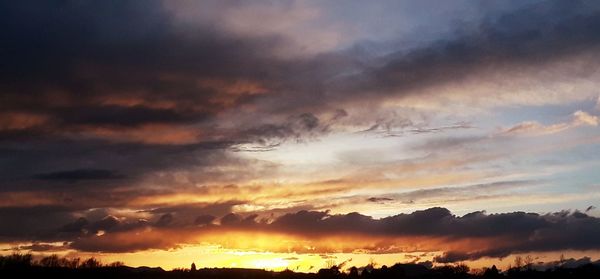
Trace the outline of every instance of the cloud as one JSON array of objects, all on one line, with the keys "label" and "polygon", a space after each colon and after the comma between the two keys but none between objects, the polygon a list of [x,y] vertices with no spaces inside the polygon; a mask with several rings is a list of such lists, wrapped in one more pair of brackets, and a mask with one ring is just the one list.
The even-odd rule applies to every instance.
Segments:
[{"label": "cloud", "polygon": [[[436,207],[405,214],[399,214],[378,219],[357,213],[337,214],[321,211],[300,211],[273,217],[232,213],[221,215],[220,222],[216,224],[214,215],[205,214],[217,206],[204,205],[204,213],[198,210],[195,218],[187,218],[174,209],[156,211],[150,214],[151,221],[109,214],[93,221],[88,221],[92,216],[75,218],[78,214],[65,208],[48,207],[0,209],[0,222],[13,225],[0,231],[0,238],[24,241],[62,241],[70,243],[70,248],[86,251],[125,252],[153,249],[168,249],[200,241],[222,245],[227,248],[245,248],[261,242],[245,243],[231,240],[232,238],[252,235],[276,238],[292,243],[293,251],[300,253],[314,253],[316,250],[305,250],[306,243],[311,243],[321,254],[337,251],[331,244],[335,238],[347,252],[360,251],[369,253],[426,252],[446,252],[434,259],[438,262],[448,262],[474,260],[484,257],[505,257],[512,254],[551,251],[600,249],[600,244],[594,236],[600,233],[600,219],[578,211],[565,211],[543,214],[518,212],[487,214],[483,211],[476,211],[460,216],[454,215],[448,209]],[[279,249],[274,241],[269,247],[260,246],[259,249]],[[405,240],[417,245],[402,246]]]},{"label": "cloud", "polygon": [[[302,113],[302,114],[291,116],[283,123],[277,124],[265,124],[240,131],[241,138],[246,138],[248,142],[235,145],[233,147],[235,151],[269,151],[279,146],[283,143],[289,140],[302,141],[325,134],[328,130],[328,126],[320,123],[320,119],[310,113]],[[337,113],[334,118],[338,117]]]},{"label": "cloud", "polygon": [[585,125],[594,126],[598,126],[599,121],[598,117],[590,114],[586,112],[580,110],[573,113],[574,119],[574,124]]},{"label": "cloud", "polygon": [[[401,117],[391,122],[387,118],[381,121],[377,112],[385,106],[412,96],[444,102],[443,90],[433,96],[419,92],[481,75],[505,76],[501,73],[527,65],[545,67],[547,61],[557,61],[595,50],[598,44],[594,19],[598,9],[578,3],[523,6],[500,13],[485,14],[483,23],[438,41],[381,55],[340,49],[287,58],[270,56],[271,51],[292,44],[280,30],[247,36],[208,22],[180,25],[174,13],[187,11],[168,6],[158,0],[140,5],[133,3],[88,3],[75,5],[71,2],[49,3],[33,8],[25,3],[3,3],[1,19],[4,26],[20,26],[8,30],[3,72],[1,109],[11,117],[2,117],[0,136],[5,154],[31,152],[10,148],[18,142],[35,144],[36,156],[12,157],[5,169],[13,169],[14,161],[36,167],[35,172],[20,177],[52,172],[51,168],[42,164],[57,159],[56,153],[65,153],[60,160],[65,169],[87,168],[104,169],[107,153],[123,154],[131,164],[124,166],[118,158],[119,172],[129,177],[144,177],[158,170],[166,171],[208,164],[199,160],[172,160],[165,150],[179,151],[204,149],[201,156],[211,160],[226,151],[269,151],[288,141],[312,140],[333,130],[336,125],[388,130],[395,127],[403,128],[408,133],[438,132],[472,127],[467,123],[435,127],[421,127],[409,118]],[[295,13],[293,7],[277,5],[266,13],[276,21],[282,18],[273,10]],[[61,152],[66,146],[74,150],[85,150],[86,157],[70,152]],[[256,6],[249,5],[242,13],[247,21],[247,11],[256,11]],[[299,12],[297,19],[304,22],[308,13]],[[222,150],[206,150],[209,145]],[[136,167],[154,164],[152,168]],[[229,7],[234,14],[236,7]],[[103,151],[93,152],[94,147]]]},{"label": "cloud", "polygon": [[[365,184],[400,173],[417,177],[392,186],[423,186],[460,183],[475,178],[455,171],[473,162],[489,162],[491,156],[470,153],[453,160],[432,155],[374,170],[363,161],[359,168],[335,171],[359,173],[333,186],[313,185],[309,187],[259,186],[274,180],[280,164],[230,151],[271,151],[286,143],[312,141],[336,131],[368,131],[393,136],[448,132],[475,127],[469,122],[446,121],[449,125],[434,126],[430,121],[439,110],[473,111],[491,106],[556,104],[589,98],[588,88],[597,88],[595,69],[599,44],[599,5],[580,1],[523,5],[513,9],[483,13],[478,23],[448,27],[454,31],[436,40],[425,40],[407,47],[388,42],[342,42],[356,47],[338,49],[337,28],[310,24],[324,12],[310,6],[214,3],[219,9],[186,9],[186,4],[160,1],[134,2],[56,2],[34,3],[22,1],[0,3],[0,24],[4,27],[0,74],[0,193],[3,197],[0,219],[0,238],[11,240],[61,240],[82,251],[124,251],[173,248],[211,232],[251,231],[272,234],[289,234],[311,241],[329,236],[364,235],[364,244],[350,242],[341,249],[385,252],[398,251],[396,238],[428,238],[430,249],[439,244],[450,259],[498,256],[520,251],[597,248],[594,238],[577,236],[597,231],[597,219],[578,212],[563,215],[522,213],[489,214],[476,212],[460,217],[441,207],[378,219],[358,213],[336,215],[326,211],[295,211],[299,208],[316,208],[317,197],[330,201],[329,193],[341,193],[358,184]],[[500,132],[506,135],[552,134],[579,126],[598,126],[598,116],[577,110],[570,120],[552,125],[527,120]],[[495,189],[508,184],[457,189],[439,188],[389,195],[359,197],[362,202],[410,201]],[[459,140],[449,139],[427,142],[423,149],[439,150],[478,143],[486,138],[474,136]],[[433,176],[424,169],[453,171],[452,175]],[[476,249],[461,242],[474,239],[484,244]],[[271,199],[271,205],[251,204],[252,196],[260,202]],[[335,247],[319,244],[321,251],[334,251]],[[91,208],[111,208],[101,214]],[[196,12],[210,13],[205,17],[196,17]],[[226,24],[217,24],[222,17]]]},{"label": "cloud", "polygon": [[102,252],[112,252],[114,253],[138,251],[152,249],[160,249],[177,248],[176,244],[164,234],[162,234],[156,231],[135,231],[140,234],[137,238],[127,233],[121,233],[109,234],[78,239],[70,244],[70,248],[79,250],[79,251]]},{"label": "cloud", "polygon": [[590,257],[583,257],[578,259],[572,258],[564,259],[557,261],[552,261],[546,262],[539,264],[534,264],[532,268],[540,270],[545,270],[558,267],[569,268],[576,268],[585,265],[592,264],[596,265],[600,264],[600,260],[592,261]]},{"label": "cloud", "polygon": [[[174,222],[173,214],[162,215],[157,223],[141,222],[108,216],[92,224],[79,220],[69,226],[75,228],[75,223],[87,233],[57,235],[58,239],[72,242],[71,247],[83,251],[125,252],[156,248],[167,249],[188,243],[195,243],[199,239],[215,242],[229,248],[240,248],[238,241],[228,242],[221,237],[240,237],[251,231],[253,235],[263,234],[267,237],[283,237],[292,243],[312,243],[321,253],[335,252],[329,244],[332,239],[344,240],[344,251],[356,251],[384,253],[418,251],[431,252],[442,251],[446,253],[435,258],[436,262],[451,262],[478,259],[484,257],[505,257],[511,254],[548,251],[600,249],[600,244],[593,236],[600,232],[600,220],[578,211],[566,211],[544,214],[517,212],[493,214],[477,211],[461,216],[454,215],[446,208],[431,208],[407,214],[401,214],[377,219],[356,213],[341,214],[313,211],[302,211],[286,214],[268,222],[259,221],[256,215],[228,214],[222,217],[219,225],[211,224],[213,217],[207,218],[200,216],[208,226],[198,226],[197,222],[192,221],[186,225]],[[397,246],[408,239],[419,244],[420,248]],[[299,247],[294,252],[302,253],[310,252]],[[103,235],[95,235],[99,231],[104,231]],[[140,237],[131,237],[136,233]],[[63,237],[77,237],[72,239]]]},{"label": "cloud", "polygon": [[0,240],[25,240],[44,239],[48,238],[52,239],[63,224],[67,224],[73,219],[72,210],[63,206],[38,206],[34,207],[0,207],[0,222],[6,225],[0,226]]},{"label": "cloud", "polygon": [[202,215],[197,217],[194,223],[198,225],[210,225],[216,218],[215,216],[209,215]]},{"label": "cloud", "polygon": [[505,135],[542,135],[558,133],[567,129],[571,126],[566,123],[562,123],[550,125],[544,125],[538,122],[534,121],[525,121],[514,126],[504,129],[501,133]]},{"label": "cloud", "polygon": [[406,203],[427,203],[436,202],[440,204],[465,200],[478,200],[498,196],[502,196],[510,194],[511,190],[529,187],[541,183],[540,181],[524,181],[517,180],[513,181],[503,181],[454,187],[441,187],[426,189],[422,189],[387,195],[388,199]]},{"label": "cloud", "polygon": [[27,250],[35,252],[58,252],[64,250],[66,247],[63,245],[59,245],[43,243],[34,243],[30,245],[26,245],[18,246],[19,251],[20,250]]},{"label": "cloud", "polygon": [[82,180],[96,180],[115,179],[119,179],[124,178],[124,176],[114,171],[102,169],[78,169],[76,170],[62,171],[49,173],[39,174],[35,175],[34,178],[42,180],[52,180],[76,182]]},{"label": "cloud", "polygon": [[[260,80],[251,68],[258,67],[266,70],[277,65],[277,61],[259,54],[254,50],[278,44],[276,38],[246,39],[244,45],[202,26],[195,27],[195,37],[182,36],[170,22],[170,16],[160,1],[152,1],[143,5],[123,2],[113,6],[95,2],[75,6],[71,3],[47,3],[38,10],[23,4],[5,5],[2,18],[5,24],[21,26],[6,33],[12,43],[6,46],[11,58],[6,60],[9,71],[3,71],[7,83],[3,83],[3,110],[14,111],[13,115],[40,115],[49,119],[44,126],[36,125],[31,120],[26,123],[14,117],[11,122],[2,126],[27,128],[33,132],[52,137],[63,137],[74,134],[108,140],[114,140],[109,134],[124,130],[136,130],[139,126],[158,125],[177,126],[202,123],[222,110],[248,102],[257,94],[265,93]],[[24,22],[23,17],[39,17],[39,22]],[[27,46],[27,41],[35,41],[37,51]],[[45,31],[39,31],[35,24],[45,25]],[[162,50],[175,47],[179,50],[169,53]],[[107,22],[106,15],[120,14]],[[79,22],[79,15],[89,15],[83,22]],[[68,28],[78,22],[78,28]],[[230,57],[238,57],[233,64]],[[45,36],[46,31],[56,36]],[[94,133],[103,128],[104,133]],[[187,63],[195,60],[202,63]],[[143,51],[138,50],[143,45]]]},{"label": "cloud", "polygon": [[183,227],[193,225],[204,225],[212,223],[216,218],[216,216],[224,216],[232,212],[234,206],[241,204],[245,202],[234,200],[229,201],[212,203],[199,203],[183,204],[159,207],[146,211],[155,216],[161,216],[156,222],[158,224],[167,225],[170,227]]},{"label": "cloud", "polygon": [[535,121],[528,121],[522,122],[514,126],[506,128],[500,131],[499,135],[528,135],[535,136],[553,134],[558,133],[571,128],[582,126],[597,126],[599,122],[598,117],[583,111],[579,110],[572,114],[572,119],[570,122],[566,122],[548,125],[545,125]]},{"label": "cloud", "polygon": [[[22,30],[12,30],[7,33],[11,58],[4,61],[10,69],[5,76],[3,108],[18,114],[39,115],[48,119],[44,126],[13,123],[9,125],[51,137],[75,135],[110,141],[129,141],[152,144],[189,143],[224,137],[220,123],[233,124],[233,133],[227,132],[228,140],[235,143],[260,140],[272,134],[277,140],[288,124],[284,118],[296,115],[310,115],[341,110],[340,106],[348,106],[365,101],[376,106],[390,97],[399,98],[417,94],[420,89],[433,88],[479,74],[496,75],[495,70],[540,66],[596,49],[599,41],[595,33],[594,16],[597,10],[580,3],[525,6],[502,15],[490,14],[482,24],[466,33],[458,32],[449,38],[407,51],[403,50],[374,59],[362,59],[368,54],[339,50],[290,59],[283,59],[264,55],[272,50],[294,44],[276,31],[258,36],[242,35],[229,29],[216,31],[213,23],[201,22],[183,26],[174,23],[173,12],[202,12],[197,9],[166,8],[160,1],[152,1],[146,5],[89,3],[79,5],[48,3],[36,10],[24,4],[6,4],[3,20],[7,26],[21,26]],[[173,130],[165,128],[156,134],[173,132],[182,129],[194,130],[178,140],[151,140],[152,135],[137,130],[150,125],[171,125]],[[225,4],[214,4],[234,14],[241,10],[247,22],[247,11],[263,11],[262,5],[246,5],[242,8],[229,7]],[[295,13],[295,8],[276,4],[265,9]],[[45,25],[45,32],[35,28],[38,22],[23,22],[23,18],[39,18]],[[264,118],[253,115],[284,119],[281,123],[261,123]],[[102,11],[89,16],[82,24],[76,14],[88,14],[91,10]],[[271,11],[268,17],[280,21],[280,15]],[[121,16],[110,21],[103,20],[116,12]],[[38,48],[22,47],[29,41],[34,41]],[[253,131],[269,132],[258,138]],[[296,7],[305,12],[312,8]],[[44,32],[52,33],[57,36],[44,36]],[[255,123],[248,128],[246,121]]]},{"label": "cloud", "polygon": [[371,197],[367,199],[367,201],[377,203],[383,203],[391,201],[395,200],[394,199],[385,197]]},{"label": "cloud", "polygon": [[[357,93],[367,91],[375,95],[407,95],[423,93],[432,94],[424,103],[430,101],[443,106],[443,102],[461,100],[468,102],[475,100],[480,104],[487,102],[494,104],[533,102],[544,102],[541,97],[545,94],[548,100],[554,100],[554,93],[544,92],[536,93],[527,91],[535,96],[528,102],[523,88],[530,86],[541,88],[540,81],[556,75],[558,79],[566,79],[558,75],[561,70],[554,71],[542,69],[556,62],[569,60],[598,47],[598,36],[589,26],[597,23],[593,18],[597,10],[588,10],[585,4],[578,2],[565,5],[547,5],[540,3],[526,6],[519,10],[489,17],[471,33],[458,33],[453,38],[439,41],[413,51],[401,51],[382,58],[382,66],[354,77],[356,82],[351,82],[342,88],[349,90],[356,88]],[[515,70],[526,76],[530,80],[514,79],[507,71]],[[517,94],[502,92],[495,83],[503,84],[502,88],[513,87]],[[536,75],[530,71],[534,69],[541,70],[545,75]],[[489,87],[473,87],[489,81]],[[418,102],[418,98],[427,96],[417,96],[410,101]],[[451,99],[456,96],[466,97],[461,99]],[[576,50],[575,45],[584,47]],[[466,92],[478,92],[473,94],[460,92]]]}]

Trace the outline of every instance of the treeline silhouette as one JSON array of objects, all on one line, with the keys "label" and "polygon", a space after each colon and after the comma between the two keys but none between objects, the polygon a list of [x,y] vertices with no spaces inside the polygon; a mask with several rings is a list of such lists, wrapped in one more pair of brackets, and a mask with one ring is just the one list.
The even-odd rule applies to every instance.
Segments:
[{"label": "treeline silhouette", "polygon": [[35,260],[31,254],[22,254],[16,253],[8,256],[0,256],[0,278],[13,278],[25,276],[27,278],[193,278],[216,279],[400,279],[404,278],[411,279],[446,279],[460,279],[467,278],[471,279],[486,278],[498,279],[555,278],[600,278],[600,266],[596,263],[590,263],[575,267],[567,267],[559,265],[543,270],[536,269],[531,265],[517,265],[504,271],[498,269],[494,266],[478,270],[471,270],[467,265],[459,264],[430,267],[420,264],[396,264],[390,267],[384,266],[376,269],[372,263],[362,268],[352,267],[346,270],[340,270],[344,265],[331,265],[327,268],[320,269],[317,273],[304,273],[287,270],[278,272],[256,269],[232,268],[207,268],[197,269],[193,263],[190,270],[182,268],[166,271],[161,268],[143,267],[134,268],[126,266],[121,262],[114,262],[106,265],[94,258],[83,260],[77,258],[71,259],[59,257],[54,255]]}]

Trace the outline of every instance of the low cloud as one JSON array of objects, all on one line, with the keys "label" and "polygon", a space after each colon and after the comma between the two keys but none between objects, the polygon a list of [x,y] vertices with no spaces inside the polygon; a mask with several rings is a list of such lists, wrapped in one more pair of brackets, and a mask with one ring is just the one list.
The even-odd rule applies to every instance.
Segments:
[{"label": "low cloud", "polygon": [[[71,242],[70,247],[83,251],[124,252],[151,249],[169,249],[181,245],[195,243],[201,239],[230,248],[241,248],[239,241],[226,241],[227,235],[241,237],[249,233],[284,238],[297,243],[312,243],[320,252],[327,253],[338,251],[328,244],[333,239],[340,241],[344,251],[362,251],[367,253],[430,252],[441,251],[445,253],[435,258],[437,262],[451,262],[478,259],[484,257],[504,257],[516,253],[570,250],[589,250],[600,249],[600,243],[595,236],[600,233],[600,219],[578,211],[565,211],[543,214],[520,212],[493,214],[477,211],[461,216],[454,215],[446,208],[431,208],[407,214],[400,214],[379,219],[357,213],[336,214],[320,211],[301,211],[285,214],[273,219],[261,217],[257,214],[245,215],[230,213],[222,216],[216,225],[214,215],[200,214],[193,220],[179,220],[176,211],[160,215],[156,212],[157,221],[153,222],[114,216],[107,216],[97,221],[91,222],[81,218],[63,226],[52,235],[50,229],[43,234],[30,236],[30,241],[40,241],[44,239]],[[405,247],[400,244],[409,239],[418,246]],[[295,253],[310,253],[299,244]],[[40,231],[32,224],[28,231]],[[46,218],[51,222],[56,222],[55,218]],[[352,241],[350,235],[361,241]],[[271,246],[262,248],[279,249]],[[7,237],[5,230],[2,236]],[[3,223],[11,220],[5,219]]]}]

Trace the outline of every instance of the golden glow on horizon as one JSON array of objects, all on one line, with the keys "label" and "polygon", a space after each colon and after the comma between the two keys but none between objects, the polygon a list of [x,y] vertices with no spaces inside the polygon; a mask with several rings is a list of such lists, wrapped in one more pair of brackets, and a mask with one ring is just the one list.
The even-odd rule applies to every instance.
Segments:
[{"label": "golden glow on horizon", "polygon": [[[316,254],[263,252],[248,250],[225,249],[214,245],[183,245],[176,249],[164,250],[153,250],[123,253],[90,253],[67,250],[48,252],[34,252],[34,258],[38,259],[55,253],[60,256],[85,258],[94,257],[105,263],[120,261],[129,266],[136,267],[140,266],[161,267],[166,270],[177,268],[189,268],[192,262],[199,268],[253,268],[277,271],[288,269],[301,272],[316,272],[321,268],[326,268],[329,260],[339,265],[345,262],[343,270],[354,266],[361,267],[375,261],[377,267],[384,265],[390,266],[396,263],[425,262],[430,261],[442,252],[388,253],[384,254],[372,253],[336,253]],[[566,258],[580,258],[588,256],[594,260],[600,258],[600,251],[576,251],[568,250],[559,252],[545,252],[530,254],[516,254],[501,259],[491,258],[483,258],[476,261],[463,261],[474,269],[496,265],[501,269],[506,269],[512,264],[516,256],[533,255],[536,261],[550,262],[558,260],[562,254]],[[19,245],[14,244],[0,244],[0,255],[13,253],[12,248]],[[26,249],[20,252],[28,252]]]}]

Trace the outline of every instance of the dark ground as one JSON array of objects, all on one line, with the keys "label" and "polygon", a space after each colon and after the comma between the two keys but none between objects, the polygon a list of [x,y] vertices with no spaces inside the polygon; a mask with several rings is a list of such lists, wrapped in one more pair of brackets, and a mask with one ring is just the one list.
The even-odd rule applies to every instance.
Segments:
[{"label": "dark ground", "polygon": [[0,278],[146,278],[170,278],[241,279],[364,279],[437,278],[495,278],[499,279],[520,278],[571,278],[596,279],[600,278],[600,265],[594,264],[586,264],[575,268],[553,267],[543,271],[533,269],[525,266],[504,271],[497,270],[495,266],[476,272],[470,272],[466,265],[449,265],[431,268],[416,264],[396,264],[390,267],[373,268],[367,267],[358,269],[353,267],[342,272],[336,266],[326,269],[322,269],[315,273],[301,273],[290,271],[275,272],[255,269],[223,268],[207,268],[196,270],[183,269],[168,271],[158,268],[141,267],[137,268],[128,267],[118,263],[103,265],[98,261],[92,258],[84,261],[77,259],[66,259],[55,256],[47,257],[39,261],[33,261],[31,255],[14,254],[10,256],[0,256]]}]

